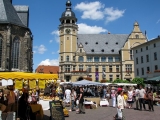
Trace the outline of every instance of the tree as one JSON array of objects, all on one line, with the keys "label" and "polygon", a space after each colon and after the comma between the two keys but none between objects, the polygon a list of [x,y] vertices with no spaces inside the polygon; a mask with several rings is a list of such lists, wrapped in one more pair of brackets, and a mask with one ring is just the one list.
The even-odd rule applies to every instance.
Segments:
[{"label": "tree", "polygon": [[125,80],[117,79],[112,82],[114,83],[129,83],[129,81]]},{"label": "tree", "polygon": [[143,78],[134,78],[131,82],[135,84],[142,85],[144,86],[144,82]]}]

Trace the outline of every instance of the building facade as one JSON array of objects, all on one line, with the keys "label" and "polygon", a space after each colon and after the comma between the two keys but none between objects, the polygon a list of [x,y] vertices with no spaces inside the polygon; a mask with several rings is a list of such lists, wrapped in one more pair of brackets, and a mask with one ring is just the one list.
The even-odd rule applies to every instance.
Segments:
[{"label": "building facade", "polygon": [[44,65],[40,65],[36,68],[35,73],[49,74],[58,74],[59,72],[59,66],[52,66],[46,65],[48,66]]},{"label": "building facade", "polygon": [[33,58],[32,45],[33,37],[31,31],[28,27],[29,19],[29,7],[27,6],[18,6],[20,5],[13,6],[12,4],[12,0],[0,0],[0,71],[19,71],[32,72],[33,70],[32,65],[33,67]]},{"label": "building facade", "polygon": [[145,43],[139,45],[133,48],[134,58],[135,62],[134,60],[135,67],[134,65],[135,73],[135,77],[140,77],[145,79],[145,80],[149,78],[160,76],[160,36],[158,36],[158,37]]},{"label": "building facade", "polygon": [[71,6],[72,5],[70,0],[66,1],[66,9],[61,15],[59,28],[60,46],[59,75],[60,79],[73,82],[83,77],[91,77],[93,81],[94,80],[99,81],[103,79],[109,80],[112,81],[116,79],[125,79],[130,80],[135,77],[134,76],[134,69],[133,52],[131,48],[147,41],[146,37],[140,30],[138,22],[135,22],[133,27],[133,31],[129,34],[78,34],[78,25],[76,24],[77,20],[75,13],[72,11]]}]

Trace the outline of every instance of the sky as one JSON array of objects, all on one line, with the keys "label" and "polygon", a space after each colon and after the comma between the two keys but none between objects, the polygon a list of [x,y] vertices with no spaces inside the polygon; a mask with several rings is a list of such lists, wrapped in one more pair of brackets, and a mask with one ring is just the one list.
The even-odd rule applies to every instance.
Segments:
[{"label": "sky", "polygon": [[[72,11],[74,11],[78,20],[77,22],[79,29],[78,34],[106,34],[109,32],[112,34],[130,34],[133,29],[133,25],[136,20],[139,24],[140,28],[143,33],[146,31],[148,40],[155,38],[160,34],[160,0],[98,0],[100,1],[92,0],[71,0],[72,4]],[[58,66],[59,62],[59,44],[58,27],[60,23],[59,19],[66,8],[65,4],[67,0],[13,0],[13,5],[25,5],[29,6],[29,27],[31,30],[34,37],[33,40],[33,50],[34,54],[33,61],[34,65],[33,67],[34,71],[39,65],[54,65]]]}]

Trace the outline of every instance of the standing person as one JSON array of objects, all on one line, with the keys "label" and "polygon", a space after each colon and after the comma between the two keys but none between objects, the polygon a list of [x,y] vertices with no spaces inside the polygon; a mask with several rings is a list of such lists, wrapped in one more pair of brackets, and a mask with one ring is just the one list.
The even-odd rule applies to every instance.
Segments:
[{"label": "standing person", "polygon": [[117,95],[118,93],[117,102],[117,109],[118,115],[115,116],[115,117],[119,116],[117,117],[121,119],[121,120],[125,120],[124,114],[123,111],[124,107],[125,109],[126,103],[123,96],[123,91],[118,91]]},{"label": "standing person", "polygon": [[145,99],[144,99],[146,92],[143,88],[141,84],[140,86],[139,95],[139,101],[140,107],[140,111],[142,111],[142,103],[143,105],[144,110],[146,110],[145,103]]},{"label": "standing person", "polygon": [[9,86],[9,90],[10,90],[9,94],[7,96],[8,102],[7,111],[10,112],[14,112],[15,110],[15,99],[16,97],[13,89],[15,88],[13,86]]},{"label": "standing person", "polygon": [[133,100],[133,91],[131,87],[130,86],[128,93],[128,101],[127,99],[128,104],[128,108],[132,108]]},{"label": "standing person", "polygon": [[68,111],[75,111],[74,107],[75,105],[76,96],[76,92],[75,92],[74,88],[72,88],[71,95],[71,109]]},{"label": "standing person", "polygon": [[85,114],[85,109],[83,101],[84,103],[84,95],[83,88],[81,86],[80,89],[79,100],[78,98],[79,102],[79,112],[76,114]]},{"label": "standing person", "polygon": [[110,96],[110,91],[108,87],[106,96],[107,98],[109,104]]},{"label": "standing person", "polygon": [[117,106],[116,105],[116,94],[115,87],[112,87],[111,92],[112,104],[113,107]]},{"label": "standing person", "polygon": [[70,104],[71,98],[71,91],[68,86],[67,89],[65,91],[65,102],[66,104]]},{"label": "standing person", "polygon": [[150,112],[152,108],[152,111],[154,111],[153,102],[153,93],[151,89],[152,88],[149,88],[147,93],[148,101],[149,110]]},{"label": "standing person", "polygon": [[103,86],[103,97],[105,100],[107,92],[106,86]]},{"label": "standing person", "polygon": [[137,86],[135,89],[135,98],[136,106],[136,110],[139,110],[139,88]]}]

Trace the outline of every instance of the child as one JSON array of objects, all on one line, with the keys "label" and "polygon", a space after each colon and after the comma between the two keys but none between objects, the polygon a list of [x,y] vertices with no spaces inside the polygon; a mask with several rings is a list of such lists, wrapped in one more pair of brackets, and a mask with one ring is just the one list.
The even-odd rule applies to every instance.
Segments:
[{"label": "child", "polygon": [[126,91],[124,91],[123,94],[124,99],[127,103],[128,96]]}]

